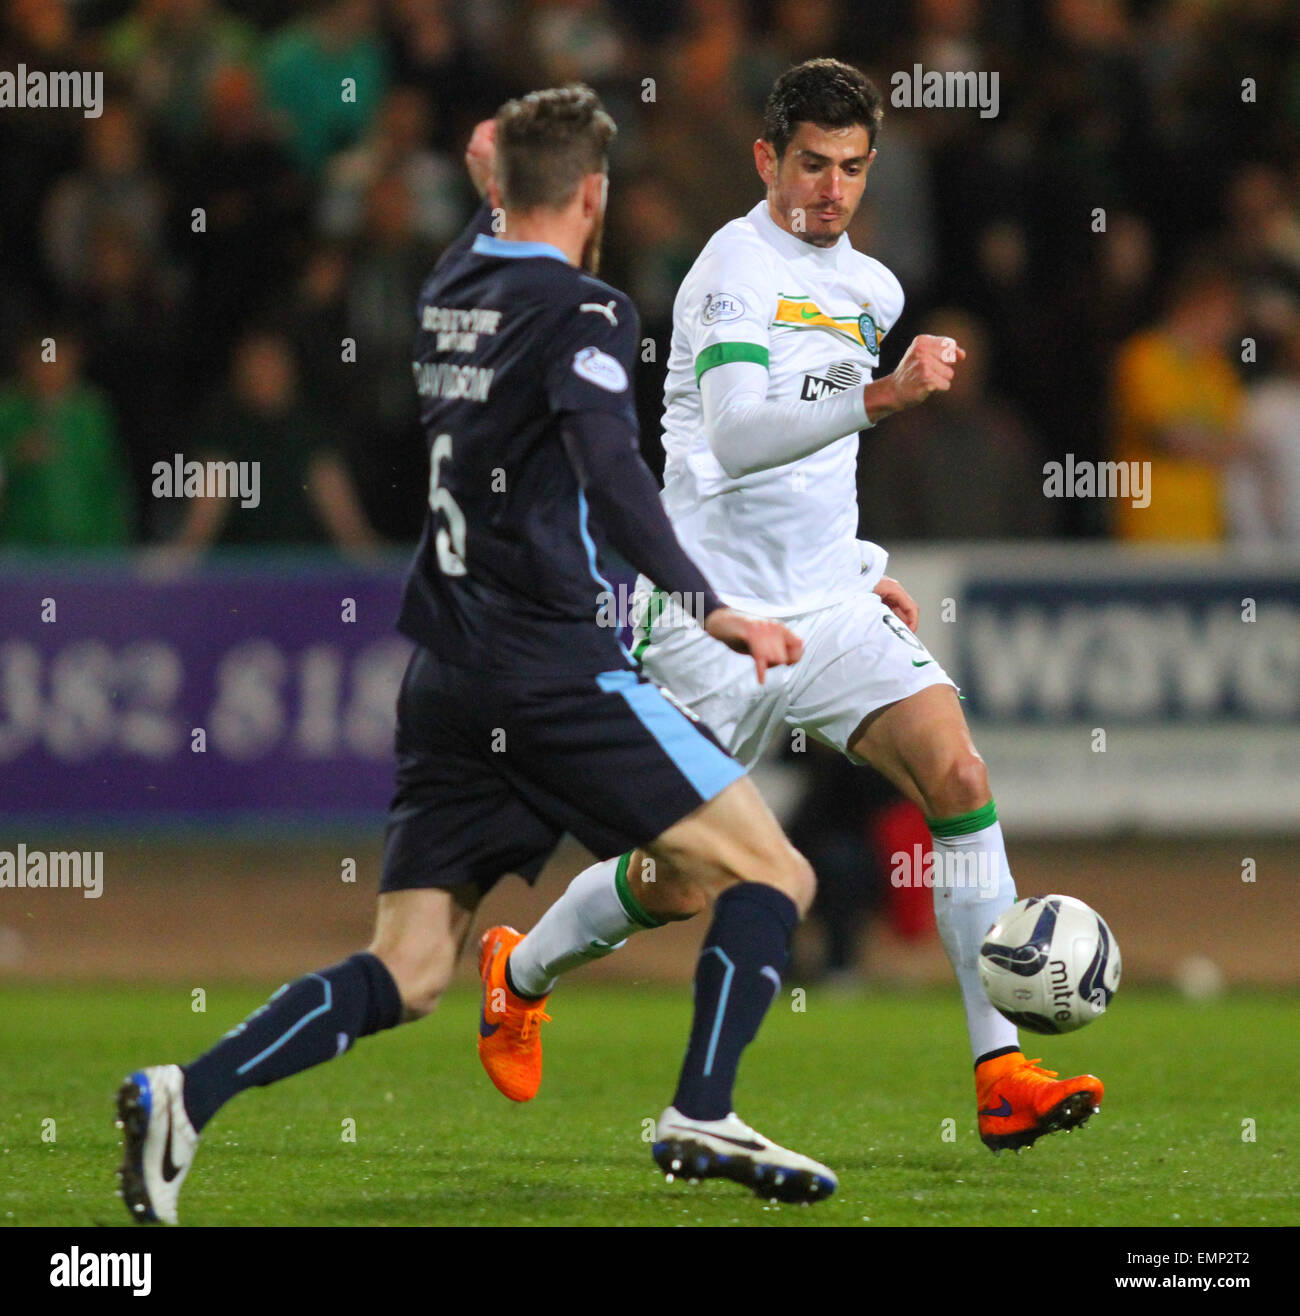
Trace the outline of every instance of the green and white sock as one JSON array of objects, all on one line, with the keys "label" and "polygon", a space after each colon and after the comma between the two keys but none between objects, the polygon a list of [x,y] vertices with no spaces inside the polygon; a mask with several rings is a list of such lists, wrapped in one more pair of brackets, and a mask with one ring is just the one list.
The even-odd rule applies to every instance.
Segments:
[{"label": "green and white sock", "polygon": [[576,876],[562,895],[510,954],[508,967],[512,985],[517,992],[527,996],[542,996],[551,991],[560,975],[579,965],[605,956],[620,948],[628,936],[638,931],[663,925],[660,921],[643,909],[632,891],[628,876],[629,854],[596,863]]},{"label": "green and white sock", "polygon": [[936,863],[934,898],[936,921],[943,945],[954,968],[963,997],[972,1052],[976,1060],[990,1052],[1019,1047],[1017,1029],[993,1007],[983,989],[978,972],[979,950],[994,920],[1017,899],[994,802],[979,809],[944,819],[927,819],[934,843]]}]

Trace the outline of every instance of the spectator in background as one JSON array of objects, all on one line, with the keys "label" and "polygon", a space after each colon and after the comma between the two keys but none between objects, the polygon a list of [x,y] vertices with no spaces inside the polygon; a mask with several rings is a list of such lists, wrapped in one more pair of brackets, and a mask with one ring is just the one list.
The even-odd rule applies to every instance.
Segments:
[{"label": "spectator in background", "polygon": [[770,55],[764,60],[760,55],[754,77],[748,88],[750,103],[760,110],[773,82],[786,68],[812,58],[824,57],[842,45],[841,31],[846,8],[832,0],[774,0],[771,12],[772,37],[769,42]]},{"label": "spectator in background", "polygon": [[872,166],[864,198],[849,229],[849,236],[856,250],[867,252],[887,266],[898,278],[911,305],[925,305],[935,284],[937,266],[935,204],[925,140],[920,128],[924,111],[889,111],[877,147],[879,153]]},{"label": "spectator in background", "polygon": [[328,239],[351,240],[359,236],[366,217],[366,200],[375,184],[386,174],[399,174],[412,201],[410,232],[418,239],[431,245],[445,245],[457,235],[474,206],[460,164],[429,148],[431,128],[428,97],[416,86],[397,86],[388,93],[375,120],[374,130],[364,142],[331,158],[326,171],[324,191],[318,214],[318,230]]},{"label": "spectator in background", "polygon": [[[427,471],[407,369],[410,299],[459,218],[463,183],[443,169],[475,123],[523,88],[577,74],[596,81],[620,123],[607,260],[611,282],[633,288],[652,338],[680,245],[694,255],[710,231],[750,208],[760,191],[750,156],[762,98],[774,74],[805,55],[834,52],[870,70],[886,88],[893,70],[997,70],[1000,112],[889,107],[855,242],[899,272],[909,303],[885,346],[886,370],[939,297],[980,318],[994,344],[987,390],[1017,410],[1045,459],[1109,458],[1117,422],[1107,415],[1116,346],[1151,318],[1152,271],[1168,265],[1168,252],[1224,223],[1220,261],[1239,276],[1246,335],[1275,337],[1285,303],[1300,299],[1297,7],[1282,0],[1013,0],[761,0],[259,0],[0,0],[0,69],[107,70],[104,119],[18,106],[0,111],[0,359],[9,360],[30,309],[62,300],[86,330],[86,377],[108,390],[138,480],[154,443],[168,452],[240,331],[272,305],[301,299],[293,336],[315,401],[348,419],[348,453],[371,523],[398,539],[416,534]],[[646,455],[659,462],[662,352],[637,373]],[[1049,505],[1057,530],[1076,536],[1104,531],[1105,503],[1074,498]],[[409,203],[411,262],[387,246],[374,207],[398,213]],[[344,336],[357,339],[357,361],[340,360]],[[193,207],[205,209],[207,232],[191,231]],[[864,452],[889,439],[888,425],[864,440]],[[1106,233],[1088,222],[1094,207],[1107,210]],[[1255,100],[1242,101],[1243,76],[1258,83]]]},{"label": "spectator in background", "polygon": [[389,80],[388,56],[376,32],[374,0],[330,0],[309,16],[280,30],[268,44],[264,63],[269,102],[285,116],[288,146],[298,167],[314,179],[332,154],[360,142],[369,130]]},{"label": "spectator in background", "polygon": [[403,541],[417,539],[424,512],[428,477],[428,453],[419,428],[417,402],[411,374],[411,351],[415,329],[414,298],[432,266],[436,251],[413,232],[413,201],[402,175],[390,173],[376,180],[366,197],[365,224],[354,247],[348,273],[345,300],[348,335],[356,340],[356,363],[349,365],[350,431],[370,471],[365,502],[386,532]]},{"label": "spectator in background", "polygon": [[922,811],[879,773],[867,765],[854,765],[843,755],[811,738],[800,748],[794,740],[782,754],[783,761],[802,770],[804,790],[787,828],[792,843],[807,857],[817,875],[817,891],[809,920],[822,926],[825,955],[820,965],[796,963],[794,980],[820,977],[830,986],[849,986],[858,979],[860,941],[872,915],[881,915],[880,929],[892,938],[910,941],[933,936],[935,928],[933,891],[899,881],[905,873],[920,874],[913,858],[934,848]]},{"label": "spectator in background", "polygon": [[[418,427],[409,363],[390,360],[382,369],[369,344],[357,344],[347,302],[351,263],[348,253],[340,245],[322,242],[313,249],[303,267],[292,301],[291,332],[304,377],[311,381],[313,399],[323,413],[339,419],[343,427],[341,442],[347,465],[355,474],[357,493],[367,519],[384,538],[397,541],[416,538],[428,480],[426,448]],[[396,413],[391,424],[380,425],[366,410],[377,389],[393,388]],[[396,396],[404,382],[411,392],[404,400]],[[400,317],[395,328],[409,328],[412,321]],[[349,338],[357,346],[354,353],[344,345]]]},{"label": "spectator in background", "polygon": [[[1109,215],[1107,233],[1098,236],[1085,259],[1078,262],[1049,301],[1038,293],[1036,312],[1029,312],[1038,326],[1038,342],[1026,341],[1022,327],[1004,368],[1013,372],[1022,352],[1032,360],[1033,386],[1031,420],[1050,443],[1044,460],[1100,462],[1108,458],[1111,439],[1107,404],[1117,348],[1149,321],[1153,312],[1154,241],[1148,222],[1132,214],[1116,213]],[[1108,503],[1097,498],[1070,498],[1055,505],[1060,517],[1057,528],[1072,536],[1105,536],[1111,531]]]},{"label": "spectator in background", "polygon": [[246,332],[236,346],[228,387],[207,410],[184,456],[185,460],[259,462],[259,501],[257,507],[243,507],[237,498],[192,498],[187,501],[174,544],[191,552],[215,545],[306,545],[331,542],[346,552],[363,555],[375,547],[378,541],[362,511],[345,464],[327,424],[301,398],[291,344],[282,333],[258,328]]},{"label": "spectator in background", "polygon": [[643,339],[653,340],[653,356],[643,351],[634,380],[642,455],[658,478],[662,478],[665,455],[660,435],[664,402],[663,391],[672,336],[672,310],[677,291],[699,252],[676,197],[657,174],[648,171],[625,182],[614,195],[612,223],[617,226],[617,240],[609,245],[618,247],[623,270],[619,283],[632,297],[640,313]]},{"label": "spectator in background", "polygon": [[[244,67],[228,66],[215,73],[209,82],[205,126],[195,150],[176,177],[177,222],[192,280],[190,301],[194,318],[203,323],[203,342],[227,348],[250,317],[256,316],[277,293],[291,266],[292,246],[302,232],[306,190],[285,152],[274,139],[255,75]],[[204,231],[194,233],[190,216],[196,207],[203,211]],[[194,365],[205,373],[210,370],[211,353],[199,353]]]},{"label": "spectator in background", "polygon": [[210,0],[143,0],[103,33],[101,55],[108,70],[126,84],[137,106],[156,124],[171,146],[192,146],[200,131],[210,79],[220,69],[231,64],[252,64],[256,59],[259,39],[255,28]]},{"label": "spectator in background", "polygon": [[622,252],[628,290],[633,297],[643,324],[671,328],[673,307],[679,286],[699,253],[698,245],[689,232],[678,200],[656,173],[646,172],[622,183],[613,211],[626,249]]},{"label": "spectator in background", "polygon": [[1271,165],[1258,163],[1244,165],[1232,178],[1227,201],[1229,224],[1224,245],[1238,274],[1249,311],[1256,311],[1278,297],[1293,301],[1300,298],[1300,216],[1287,193],[1287,180],[1280,170]]},{"label": "spectator in background", "polygon": [[17,379],[0,388],[0,545],[34,548],[89,548],[126,545],[132,534],[126,466],[110,408],[102,395],[80,379],[81,345],[74,331],[53,324],[28,331],[19,343]]},{"label": "spectator in background", "polygon": [[345,341],[348,336],[345,296],[349,267],[348,253],[341,244],[320,241],[308,253],[290,301],[289,330],[298,362],[304,378],[311,380],[313,398],[325,415],[347,416],[352,406],[351,391],[355,383],[356,363],[347,359]]},{"label": "spectator in background", "polygon": [[1008,215],[989,222],[975,237],[975,257],[954,285],[960,305],[987,325],[998,350],[987,363],[989,389],[1017,406],[1038,428],[1053,415],[1057,404],[1054,389],[1062,383],[1047,347],[1051,337],[1050,308],[1045,304],[1031,272],[1029,240],[1022,223]]},{"label": "spectator in background", "polygon": [[[15,330],[25,317],[26,309],[55,301],[60,291],[44,267],[45,211],[50,188],[57,179],[76,170],[85,153],[84,138],[88,121],[79,114],[55,112],[43,107],[9,105],[0,110],[0,194],[0,302],[12,298],[19,303],[18,314],[0,318],[1,360],[9,361],[16,350]],[[46,0],[4,0],[0,34],[0,69],[15,73],[22,63],[30,69],[71,72],[91,67],[81,61],[70,15],[64,5]]]},{"label": "spectator in background", "polygon": [[61,0],[8,0],[4,8],[5,36],[10,39],[14,48],[36,68],[72,69],[76,67],[76,31],[69,5]]},{"label": "spectator in background", "polygon": [[[150,498],[153,462],[172,453],[181,416],[177,374],[178,359],[185,347],[176,291],[156,263],[146,260],[131,229],[111,221],[96,229],[90,248],[90,282],[78,310],[78,320],[86,342],[86,377],[105,393],[117,418],[130,469],[136,506],[148,512],[154,507]],[[145,516],[144,538],[153,538],[155,529]]]},{"label": "spectator in background", "polygon": [[[918,140],[924,142],[933,194],[929,209],[939,258],[934,287],[948,290],[974,262],[974,240],[989,222],[1012,212],[1023,197],[1024,175],[1041,171],[1041,143],[1020,130],[1014,119],[1015,103],[1002,85],[998,118],[982,120],[978,112],[925,110],[907,116]],[[972,0],[917,0],[912,7],[916,38],[893,49],[898,58],[884,69],[910,71],[915,62],[937,73],[1000,69],[1004,63],[988,49],[980,29],[980,6]],[[881,158],[886,154],[895,111],[887,108],[880,139]],[[874,182],[869,178],[865,195],[871,200]],[[1016,139],[1007,147],[997,148],[1010,135]],[[910,300],[914,290],[904,283]],[[1032,168],[1026,157],[1034,155]]]},{"label": "spectator in background", "polygon": [[595,87],[620,130],[611,148],[612,168],[619,170],[623,163],[643,158],[641,127],[647,103],[641,99],[644,85],[636,65],[641,62],[631,46],[609,0],[548,0],[527,6],[527,46],[532,56],[528,64],[537,70],[535,74],[516,67],[513,74],[536,80],[536,85],[556,86],[579,81]]},{"label": "spectator in background", "polygon": [[46,262],[61,292],[77,300],[85,295],[91,282],[92,234],[110,222],[130,231],[139,250],[150,262],[161,259],[166,202],[165,191],[146,158],[140,124],[132,106],[107,97],[101,116],[86,122],[84,160],[82,166],[56,183],[45,206],[42,227]]},{"label": "spectator in background", "polygon": [[1197,256],[1186,264],[1172,286],[1161,323],[1127,340],[1116,357],[1114,385],[1114,456],[1122,461],[1149,463],[1150,505],[1134,508],[1131,499],[1114,499],[1115,526],[1122,539],[1147,542],[1216,543],[1224,539],[1223,472],[1228,461],[1252,458],[1253,450],[1242,433],[1243,390],[1226,349],[1240,331],[1241,307],[1236,283],[1218,259]]},{"label": "spectator in background", "polygon": [[1014,412],[985,392],[989,353],[986,331],[978,321],[960,311],[940,310],[932,316],[923,332],[954,338],[966,350],[966,358],[947,392],[933,394],[926,406],[897,414],[864,436],[858,461],[859,507],[863,537],[886,544],[899,540],[952,540],[1016,538],[1046,534],[1048,514],[1042,491],[1043,478],[1034,447]]},{"label": "spectator in background", "polygon": [[817,892],[809,917],[823,929],[825,949],[821,966],[801,965],[794,975],[799,980],[829,979],[831,985],[846,985],[857,979],[859,942],[871,912],[883,903],[882,887],[887,880],[868,841],[869,818],[875,809],[900,798],[891,784],[871,767],[855,765],[842,755],[810,740],[803,754],[790,753],[787,760],[803,768],[805,791],[787,829],[792,842],[807,858],[817,875]]},{"label": "spectator in background", "polygon": [[1233,462],[1228,468],[1226,495],[1230,537],[1241,542],[1282,544],[1300,549],[1300,313],[1293,307],[1292,318],[1277,355],[1277,366],[1266,378],[1248,389],[1242,431],[1258,455],[1257,460]]},{"label": "spectator in background", "polygon": [[625,55],[624,42],[609,10],[598,0],[552,0],[548,3],[530,6],[533,46],[541,60],[541,85],[558,85],[578,81],[601,87],[620,76]]},{"label": "spectator in background", "polygon": [[[1205,5],[1179,0],[1200,22],[1196,75],[1183,90],[1195,111],[1198,134],[1189,145],[1188,156],[1203,155],[1198,174],[1199,186],[1215,206],[1229,185],[1228,175],[1239,160],[1269,158],[1282,151],[1295,158],[1297,122],[1287,120],[1287,85],[1300,69],[1296,56],[1300,43],[1300,12],[1293,0],[1239,0]],[[1220,141],[1233,143],[1233,151],[1197,152],[1208,127]],[[1243,79],[1250,77],[1257,93],[1251,100],[1243,96]]]},{"label": "spectator in background", "polygon": [[441,131],[441,144],[446,148],[467,138],[474,124],[493,114],[498,106],[517,91],[517,86],[502,79],[479,45],[472,41],[468,30],[473,24],[494,39],[513,44],[514,35],[506,18],[494,12],[489,0],[477,0],[473,7],[463,6],[456,13],[450,0],[390,0],[384,10],[395,81],[422,88],[430,99],[433,119]]},{"label": "spectator in background", "polygon": [[[1137,216],[1121,213],[1110,218],[1105,241],[1096,244],[1096,259],[1083,270],[1073,290],[1074,301],[1067,316],[1069,322],[1078,323],[1081,316],[1089,351],[1103,353],[1107,361],[1115,346],[1125,341],[1148,321],[1153,310],[1154,240],[1149,224]],[[1104,373],[1099,371],[1095,381],[1100,385]]]},{"label": "spectator in background", "polygon": [[1155,143],[1171,151],[1181,151],[1193,143],[1197,134],[1197,127],[1188,111],[1185,89],[1195,75],[1198,57],[1201,16],[1193,6],[1165,0],[1152,6],[1139,20],[1141,26],[1135,51],[1142,90],[1151,116],[1150,132]]},{"label": "spectator in background", "polygon": [[691,218],[701,239],[734,217],[747,212],[761,195],[762,186],[754,171],[752,145],[762,118],[745,100],[743,63],[748,47],[743,10],[737,0],[690,0],[688,26],[668,44],[663,74],[658,83],[657,102],[666,111],[649,115],[646,125],[647,154],[653,159],[655,168]]}]

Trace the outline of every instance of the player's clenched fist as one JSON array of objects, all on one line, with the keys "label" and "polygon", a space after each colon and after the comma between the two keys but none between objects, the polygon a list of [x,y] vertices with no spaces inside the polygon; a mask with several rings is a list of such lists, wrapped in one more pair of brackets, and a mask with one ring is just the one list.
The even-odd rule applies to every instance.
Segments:
[{"label": "player's clenched fist", "polygon": [[894,374],[895,390],[900,406],[907,407],[922,402],[933,392],[949,390],[954,374],[955,363],[967,355],[952,338],[920,335],[913,340]]},{"label": "player's clenched fist", "polygon": [[909,346],[901,362],[891,375],[866,385],[864,389],[864,401],[869,419],[874,423],[885,416],[923,402],[933,393],[948,390],[954,377],[956,362],[965,359],[966,353],[952,338],[929,335],[918,335]]},{"label": "player's clenched fist", "polygon": [[719,607],[709,613],[703,626],[706,632],[735,651],[750,655],[755,663],[759,684],[764,683],[766,670],[770,667],[791,664],[798,661],[802,655],[803,640],[778,621],[747,616],[728,607]]}]

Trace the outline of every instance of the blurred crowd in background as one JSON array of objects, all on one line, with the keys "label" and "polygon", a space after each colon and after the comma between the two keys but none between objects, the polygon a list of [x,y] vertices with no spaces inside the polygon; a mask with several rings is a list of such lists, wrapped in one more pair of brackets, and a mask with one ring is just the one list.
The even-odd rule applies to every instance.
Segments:
[{"label": "blurred crowd in background", "polygon": [[[829,53],[862,66],[887,95],[886,116],[853,241],[898,273],[908,308],[885,342],[887,370],[918,331],[951,333],[969,352],[953,392],[880,427],[862,447],[863,535],[884,542],[1103,536],[1198,543],[1300,540],[1300,7],[1291,0],[710,0],[139,0],[5,0],[0,69],[104,71],[104,112],[0,107],[0,545],[320,543],[358,552],[418,535],[428,478],[409,367],[415,293],[432,263],[477,207],[460,158],[473,124],[528,88],[582,79],[599,90],[618,123],[603,276],[633,296],[656,348],[638,380],[645,455],[659,469],[658,425],[674,292],[708,235],[761,197],[750,151],[770,83],[791,62]],[[152,497],[152,464],[177,455],[263,462],[261,507],[231,511]],[[1155,496],[1149,509],[1043,495],[1044,463],[1149,459]],[[924,70],[998,71],[1000,110],[894,108],[888,101],[892,73]]]},{"label": "blurred crowd in background", "polygon": [[[602,275],[635,298],[649,340],[637,381],[645,459],[660,471],[659,423],[675,292],[706,239],[761,198],[750,151],[770,84],[792,62],[830,54],[861,66],[886,94],[886,116],[852,241],[897,272],[908,308],[885,342],[882,370],[890,370],[918,331],[956,336],[969,354],[952,390],[870,432],[860,455],[861,535],[879,542],[1113,538],[1186,543],[1300,543],[1300,4],[1288,0],[284,0],[0,0],[0,69],[103,71],[103,113],[0,106],[0,548],[247,545],[330,546],[354,556],[416,539],[427,497],[428,461],[410,371],[416,292],[433,263],[478,208],[461,157],[474,124],[528,89],[582,79],[598,89],[618,123]],[[801,759],[811,785],[790,829],[819,872],[826,972],[849,969],[867,904],[880,904],[900,936],[923,936],[932,923],[929,892],[899,891],[886,880],[890,855],[929,842],[921,816],[878,777],[816,746]],[[153,465],[176,457],[261,462],[260,505],[153,496]],[[998,73],[998,113],[891,105],[891,75],[922,70]],[[1043,495],[1046,463],[1150,461],[1151,503]]]}]

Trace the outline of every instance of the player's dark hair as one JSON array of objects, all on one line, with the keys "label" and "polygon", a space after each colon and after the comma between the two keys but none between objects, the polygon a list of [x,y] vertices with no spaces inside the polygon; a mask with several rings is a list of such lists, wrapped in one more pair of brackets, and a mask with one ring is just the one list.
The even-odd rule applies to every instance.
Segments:
[{"label": "player's dark hair", "polygon": [[606,172],[608,149],[616,133],[616,126],[593,89],[580,83],[570,85],[538,91],[505,103],[496,115],[496,175],[503,203],[510,209],[525,211],[540,207],[559,209],[570,200],[584,175]]},{"label": "player's dark hair", "polygon": [[762,138],[774,146],[778,160],[783,157],[799,123],[809,122],[826,129],[863,125],[869,132],[869,148],[873,148],[883,115],[883,98],[873,82],[856,68],[835,59],[817,57],[786,70],[776,81],[765,105]]}]

